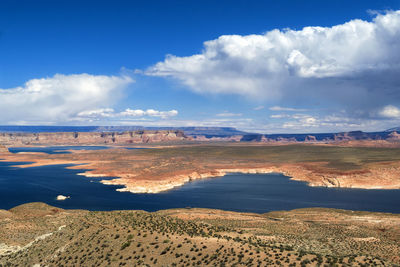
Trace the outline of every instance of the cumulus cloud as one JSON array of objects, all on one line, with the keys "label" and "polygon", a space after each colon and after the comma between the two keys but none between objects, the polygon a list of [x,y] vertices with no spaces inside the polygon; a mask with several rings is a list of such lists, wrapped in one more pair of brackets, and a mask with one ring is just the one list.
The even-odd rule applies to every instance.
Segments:
[{"label": "cumulus cloud", "polygon": [[296,112],[301,111],[305,111],[308,109],[300,109],[292,108],[284,107],[276,106],[272,106],[274,107],[270,107],[269,110],[274,111],[291,111]]},{"label": "cumulus cloud", "polygon": [[144,73],[152,76],[169,77],[177,80],[195,92],[217,94],[236,94],[259,100],[263,98],[267,101],[276,101],[292,104],[301,103],[311,105],[328,105],[345,109],[348,113],[357,116],[368,116],[370,109],[376,110],[390,102],[400,103],[400,11],[392,11],[382,14],[377,14],[370,22],[356,19],[343,24],[330,27],[306,27],[301,30],[273,30],[260,35],[224,35],[215,40],[205,41],[202,53],[186,57],[168,55],[165,60],[148,68]]},{"label": "cumulus cloud", "polygon": [[235,117],[242,116],[242,114],[240,113],[224,112],[216,114],[216,116],[221,117]]},{"label": "cumulus cloud", "polygon": [[137,117],[144,116],[146,112],[144,110],[136,109],[138,110],[133,110],[128,108],[124,111],[120,113],[123,116],[128,116]]},{"label": "cumulus cloud", "polygon": [[281,127],[282,130],[286,130],[290,132],[334,132],[341,131],[341,129],[352,130],[359,130],[360,128],[371,127],[377,126],[377,121],[371,120],[357,119],[346,117],[342,114],[322,116],[305,114],[297,114],[293,115],[284,115],[284,117],[289,119],[283,123]]},{"label": "cumulus cloud", "polygon": [[139,109],[132,109],[128,108],[121,112],[116,112],[111,108],[104,108],[102,109],[86,110],[81,112],[77,114],[76,120],[86,119],[101,120],[106,118],[110,118],[114,121],[119,121],[127,118],[134,117],[142,117],[147,116],[152,117],[156,117],[164,119],[178,115],[178,111],[176,110],[164,111],[160,111],[152,109],[143,110]]},{"label": "cumulus cloud", "polygon": [[385,118],[400,118],[400,109],[396,107],[391,105],[386,105],[379,113],[379,115]]},{"label": "cumulus cloud", "polygon": [[290,116],[286,114],[274,114],[270,115],[270,118],[277,119],[285,118],[289,118]]},{"label": "cumulus cloud", "polygon": [[80,112],[76,115],[79,117],[95,118],[100,117],[112,117],[114,112],[114,109],[110,108],[104,108],[102,109],[88,110]]},{"label": "cumulus cloud", "polygon": [[121,93],[122,89],[129,84],[134,82],[133,79],[127,76],[113,76],[82,74],[65,75],[61,74],[57,74],[52,77],[30,80],[22,86],[8,89],[0,89],[0,123],[7,124],[17,123],[23,121],[40,124],[49,124],[61,122],[66,122],[77,116],[82,116],[93,117],[102,116],[107,117],[114,111],[103,107],[113,104]]},{"label": "cumulus cloud", "polygon": [[125,116],[129,116],[136,117],[145,116],[156,117],[165,118],[172,117],[178,115],[178,111],[177,110],[163,111],[153,110],[155,109],[140,110],[141,109],[133,110],[128,108],[124,111],[120,113],[120,115]]}]

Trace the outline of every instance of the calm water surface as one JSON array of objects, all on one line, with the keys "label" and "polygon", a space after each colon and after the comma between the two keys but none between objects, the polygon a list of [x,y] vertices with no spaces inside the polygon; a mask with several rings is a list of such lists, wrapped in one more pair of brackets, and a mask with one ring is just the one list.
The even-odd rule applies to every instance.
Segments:
[{"label": "calm water surface", "polygon": [[41,152],[49,154],[63,154],[72,153],[67,150],[102,150],[112,148],[122,148],[130,150],[139,149],[147,149],[149,148],[135,147],[125,147],[97,146],[50,146],[48,147],[15,147],[9,148],[9,151],[13,153],[26,152]]},{"label": "calm water surface", "polygon": [[9,148],[9,151],[13,153],[26,152],[41,152],[49,154],[61,154],[72,153],[67,150],[96,150],[107,149],[111,147],[103,146],[50,146],[48,147],[15,147]]},{"label": "calm water surface", "polygon": [[[45,166],[21,169],[13,167],[14,163],[6,162],[0,162],[0,209],[8,209],[27,202],[41,201],[58,207],[65,208],[96,210],[139,209],[150,211],[170,208],[197,207],[262,213],[274,210],[285,210],[308,207],[324,207],[385,212],[400,213],[400,190],[373,190],[308,187],[304,182],[292,181],[286,176],[279,174],[230,174],[223,177],[198,180],[169,191],[157,194],[136,194],[114,191],[121,186],[104,185],[98,182],[103,178],[88,178],[76,174],[84,171],[64,169],[67,165]],[[64,201],[56,201],[56,195],[65,195],[72,197]]]}]

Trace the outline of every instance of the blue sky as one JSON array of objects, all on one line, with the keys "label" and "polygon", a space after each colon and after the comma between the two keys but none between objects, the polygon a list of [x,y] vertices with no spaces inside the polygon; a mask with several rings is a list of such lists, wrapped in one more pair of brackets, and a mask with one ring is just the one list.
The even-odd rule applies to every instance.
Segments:
[{"label": "blue sky", "polygon": [[375,131],[400,125],[400,12],[400,1],[74,1],[12,1],[2,0],[0,7],[0,124],[64,125],[232,126],[244,130],[269,133],[284,132],[323,132],[356,130]]}]

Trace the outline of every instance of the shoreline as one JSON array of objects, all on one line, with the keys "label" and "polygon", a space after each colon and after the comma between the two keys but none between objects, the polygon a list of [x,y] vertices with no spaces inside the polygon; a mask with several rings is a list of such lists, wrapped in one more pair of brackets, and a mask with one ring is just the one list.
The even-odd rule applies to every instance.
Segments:
[{"label": "shoreline", "polygon": [[278,166],[258,167],[230,168],[223,168],[215,169],[203,172],[195,171],[189,171],[185,174],[169,175],[157,180],[146,179],[134,180],[134,178],[138,174],[131,174],[127,175],[121,174],[93,173],[97,170],[95,164],[99,162],[85,161],[51,160],[33,161],[9,161],[4,159],[0,159],[3,162],[20,162],[22,165],[14,165],[11,167],[24,168],[55,165],[72,165],[64,168],[84,170],[76,175],[92,178],[112,177],[110,179],[98,181],[105,185],[112,185],[123,186],[123,188],[116,189],[116,191],[123,192],[156,194],[177,188],[185,185],[186,183],[200,179],[210,179],[222,177],[231,173],[252,174],[259,174],[280,173],[287,177],[291,180],[305,182],[307,186],[314,187],[343,188],[354,189],[377,190],[396,190],[400,189],[400,182],[396,184],[390,183],[385,184],[349,183],[348,178],[351,177],[356,180],[364,180],[365,176],[373,176],[374,174],[368,173],[364,174],[328,175],[325,173],[317,173],[309,171],[300,164],[292,164]]},{"label": "shoreline", "polygon": [[[67,150],[72,153],[62,154],[49,154],[40,152],[0,153],[0,161],[15,163],[13,167],[24,168],[51,165],[73,165],[65,168],[82,170],[78,175],[89,177],[110,177],[110,179],[100,179],[101,184],[123,186],[116,191],[136,193],[158,193],[166,191],[182,186],[191,181],[208,178],[216,178],[231,173],[256,174],[281,173],[291,180],[306,182],[307,186],[316,187],[348,188],[361,189],[400,189],[400,157],[396,149],[388,151],[380,149],[374,150],[368,149],[346,148],[342,154],[348,158],[343,159],[340,154],[332,156],[331,152],[338,153],[342,148],[338,147],[294,146],[276,147],[198,146],[191,147],[183,146],[181,147],[165,147],[154,150],[140,150],[135,151],[122,148],[108,148],[104,150]],[[380,161],[372,161],[377,155],[384,158]],[[384,157],[385,153],[391,153],[389,157]],[[298,153],[305,153],[300,158]],[[366,157],[362,154],[369,153]]]},{"label": "shoreline", "polygon": [[[400,190],[400,184],[396,185],[360,185],[356,186],[351,184],[349,185],[341,185],[339,178],[334,180],[326,178],[319,181],[310,181],[300,176],[298,177],[294,176],[291,171],[276,167],[270,167],[268,168],[259,168],[237,169],[219,169],[204,173],[193,172],[187,175],[181,175],[171,176],[165,180],[157,181],[139,181],[135,184],[130,181],[126,181],[123,177],[109,180],[101,180],[100,182],[106,185],[119,185],[124,187],[116,190],[120,192],[143,193],[152,193],[154,194],[163,192],[183,186],[189,182],[201,179],[210,179],[223,177],[232,173],[249,174],[263,174],[278,173],[287,177],[291,180],[303,182],[308,186],[313,187],[340,188],[372,190]],[[88,177],[96,177],[96,174],[80,174]],[[103,177],[108,175],[101,174],[97,177]]]}]

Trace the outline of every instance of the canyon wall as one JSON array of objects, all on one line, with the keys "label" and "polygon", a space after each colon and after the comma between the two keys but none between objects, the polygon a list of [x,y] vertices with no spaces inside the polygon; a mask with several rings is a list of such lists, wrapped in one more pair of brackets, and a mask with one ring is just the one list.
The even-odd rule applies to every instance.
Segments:
[{"label": "canyon wall", "polygon": [[240,141],[255,142],[304,142],[310,143],[315,142],[332,142],[355,141],[378,141],[383,140],[392,141],[396,141],[400,140],[400,135],[397,131],[389,132],[373,132],[351,131],[352,132],[328,133],[306,134],[249,134],[243,135]]},{"label": "canyon wall", "polygon": [[83,145],[87,144],[91,145],[112,144],[152,143],[174,141],[179,141],[189,139],[182,131],[176,130],[153,131],[149,131],[144,131],[111,132],[64,132],[42,133],[0,133],[0,144],[12,146],[23,145],[35,145],[39,144],[50,145]]},{"label": "canyon wall", "polygon": [[181,141],[191,141],[205,142],[209,141],[218,142],[242,142],[279,143],[352,143],[368,142],[372,143],[377,142],[381,145],[388,143],[391,145],[400,145],[400,133],[395,131],[391,132],[383,132],[367,133],[359,131],[338,133],[316,134],[249,134],[239,135],[235,134],[226,136],[216,135],[193,134],[193,132],[187,133],[181,130],[138,130],[134,131],[112,132],[42,132],[38,133],[18,132],[0,132],[0,145],[12,146],[25,145],[76,145],[127,144],[154,143]]},{"label": "canyon wall", "polygon": [[237,135],[223,136],[201,135],[187,134],[193,138],[193,140],[200,141],[224,141],[247,142],[276,143],[340,143],[354,141],[377,141],[400,142],[400,135],[397,131],[389,132],[380,132],[368,133],[360,131],[355,131],[351,132],[333,133],[309,134],[251,134]]}]

